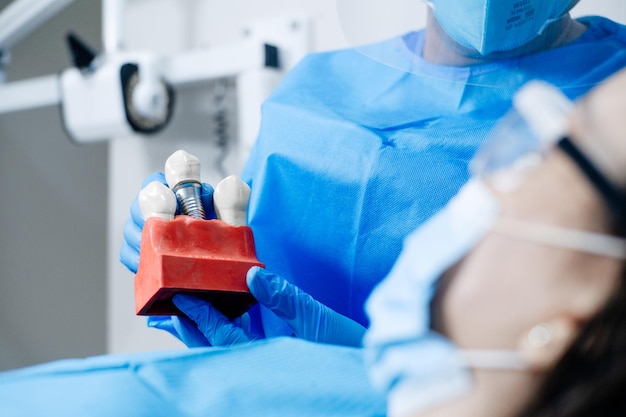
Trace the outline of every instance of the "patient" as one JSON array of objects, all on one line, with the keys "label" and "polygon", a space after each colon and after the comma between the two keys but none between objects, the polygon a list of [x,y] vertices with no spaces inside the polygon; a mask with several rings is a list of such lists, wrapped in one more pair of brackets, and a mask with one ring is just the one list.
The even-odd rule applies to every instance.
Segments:
[{"label": "patient", "polygon": [[[508,138],[497,137],[499,149],[483,151],[474,167],[484,170],[508,159],[513,153],[524,155],[507,168],[474,177],[440,213],[406,240],[404,250],[389,276],[372,294],[366,306],[372,323],[364,341],[373,384],[388,393],[388,410],[390,416],[451,417],[523,417],[626,416],[626,284],[624,280],[624,236],[626,169],[626,72],[621,72],[578,104],[567,126],[569,137],[545,148],[541,163],[531,144],[505,144]],[[432,309],[427,310],[434,290]]]},{"label": "patient", "polygon": [[[365,349],[319,344],[292,338],[268,339],[231,348],[199,348],[181,351],[108,356],[57,362],[0,374],[0,415],[173,416],[237,415],[284,416],[370,416],[471,417],[525,417],[626,416],[626,311],[626,287],[622,277],[624,260],[623,223],[622,190],[626,185],[626,74],[623,70],[578,104],[568,127],[569,139],[547,147],[540,162],[529,152],[511,168],[496,174],[478,164],[476,176],[446,208],[408,238],[401,256],[392,271],[371,296],[366,307],[373,324],[365,337]],[[584,156],[594,164],[586,166]]]}]

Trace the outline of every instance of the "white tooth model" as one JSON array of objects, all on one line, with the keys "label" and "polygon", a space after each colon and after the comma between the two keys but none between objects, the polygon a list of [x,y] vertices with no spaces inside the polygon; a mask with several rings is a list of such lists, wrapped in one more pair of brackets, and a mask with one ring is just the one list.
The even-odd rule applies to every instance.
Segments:
[{"label": "white tooth model", "polygon": [[167,183],[174,192],[181,205],[182,213],[198,219],[205,219],[205,214],[201,199],[200,163],[197,157],[183,150],[178,150],[171,155],[166,161],[165,166],[165,175]]},{"label": "white tooth model", "polygon": [[154,180],[141,190],[138,197],[138,200],[141,211],[145,219],[152,217],[156,217],[168,220],[172,220],[174,218],[176,210],[176,198],[170,189],[160,182]]},{"label": "white tooth model", "polygon": [[237,176],[232,175],[223,179],[216,185],[213,196],[214,205],[217,218],[231,225],[236,226],[246,225],[247,213],[250,194],[250,187]]}]

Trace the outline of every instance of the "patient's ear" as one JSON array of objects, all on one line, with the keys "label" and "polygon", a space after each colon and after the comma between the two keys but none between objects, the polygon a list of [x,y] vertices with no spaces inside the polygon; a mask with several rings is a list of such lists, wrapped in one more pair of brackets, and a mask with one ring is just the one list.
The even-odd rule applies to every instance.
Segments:
[{"label": "patient's ear", "polygon": [[519,351],[528,364],[530,370],[540,372],[547,370],[555,365],[572,343],[578,331],[579,327],[577,323],[574,319],[567,317],[559,317],[549,321],[540,323],[531,328],[522,337],[519,343]]}]

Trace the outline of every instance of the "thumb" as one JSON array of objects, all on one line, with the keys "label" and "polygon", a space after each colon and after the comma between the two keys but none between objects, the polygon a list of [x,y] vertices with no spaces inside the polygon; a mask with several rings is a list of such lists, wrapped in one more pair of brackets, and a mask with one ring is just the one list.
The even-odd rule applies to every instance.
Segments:
[{"label": "thumb", "polygon": [[[302,304],[307,303],[316,302],[310,296],[277,274],[271,273],[259,267],[255,266],[248,271],[246,278],[247,284],[252,294],[260,304],[272,311],[289,324],[293,329],[297,333],[300,326],[300,322],[302,318],[300,312]],[[310,310],[314,307],[312,307],[306,310]]]},{"label": "thumb", "polygon": [[269,309],[286,322],[293,330],[296,336],[309,340],[317,342],[356,346],[360,347],[365,328],[356,322],[338,313],[319,302],[298,287],[293,285],[283,278],[258,267],[252,267],[247,274],[247,283],[250,290],[260,304]]}]

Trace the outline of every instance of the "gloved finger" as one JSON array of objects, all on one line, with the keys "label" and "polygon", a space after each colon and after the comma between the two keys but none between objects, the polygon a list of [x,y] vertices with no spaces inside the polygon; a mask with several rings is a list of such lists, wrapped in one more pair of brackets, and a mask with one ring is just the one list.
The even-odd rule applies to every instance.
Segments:
[{"label": "gloved finger", "polygon": [[135,249],[139,253],[141,242],[142,229],[143,225],[138,225],[136,221],[131,216],[126,220],[123,231],[124,242],[126,242],[130,247]]},{"label": "gloved finger", "polygon": [[135,197],[130,207],[130,218],[136,225],[140,231],[143,227],[145,222],[145,218],[142,212],[139,204],[138,197]]},{"label": "gloved finger", "polygon": [[236,326],[225,316],[208,302],[187,294],[177,294],[172,298],[175,305],[195,323],[200,331],[212,346],[228,346],[253,341],[245,334],[244,330]]},{"label": "gloved finger", "polygon": [[154,181],[156,181],[160,182],[165,185],[168,186],[163,172],[158,171],[149,175],[143,182],[141,187],[142,189],[146,187],[149,184]]},{"label": "gloved finger", "polygon": [[178,316],[148,316],[146,326],[166,331],[180,340],[188,347],[203,347],[210,346],[210,343],[198,329],[195,323],[186,317]]},{"label": "gloved finger", "polygon": [[360,346],[366,329],[358,323],[338,313],[316,300],[308,294],[290,283],[279,275],[268,272],[258,267],[252,267],[248,272],[246,278],[249,289],[259,303],[269,309],[286,322],[293,330],[296,336],[316,342],[330,343],[353,346]]},{"label": "gloved finger", "polygon": [[206,183],[202,183],[201,198],[202,203],[205,213],[205,217],[208,219],[212,219],[216,217],[214,209],[213,198],[214,188],[210,184]]},{"label": "gloved finger", "polygon": [[288,298],[302,296],[307,297],[308,295],[278,275],[269,272],[257,266],[253,266],[248,271],[246,277],[246,281],[250,291],[259,303],[275,313],[282,319],[291,324],[297,315],[297,304]]},{"label": "gloved finger", "polygon": [[121,247],[119,257],[120,262],[129,270],[134,274],[136,274],[138,269],[139,259],[139,252],[134,248],[128,245],[126,241],[123,241]]}]

